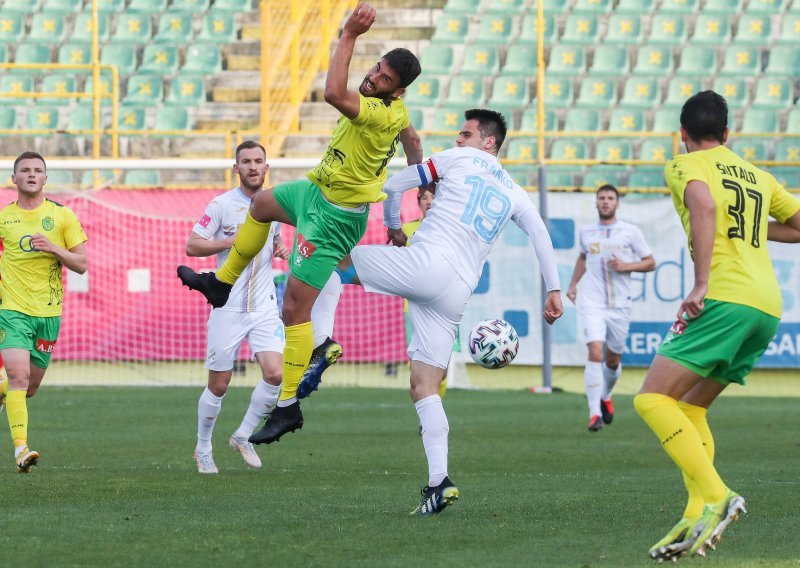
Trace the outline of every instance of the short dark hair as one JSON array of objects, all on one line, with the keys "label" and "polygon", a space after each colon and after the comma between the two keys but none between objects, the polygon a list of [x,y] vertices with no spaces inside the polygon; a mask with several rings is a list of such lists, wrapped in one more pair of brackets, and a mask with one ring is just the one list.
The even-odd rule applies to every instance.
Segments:
[{"label": "short dark hair", "polygon": [[15,175],[18,163],[21,161],[27,159],[38,159],[42,161],[45,166],[45,173],[46,171],[46,164],[45,160],[42,155],[34,151],[26,151],[22,153],[15,159],[12,171]]},{"label": "short dark hair", "polygon": [[434,181],[428,184],[419,188],[417,195],[417,199],[418,205],[425,193],[431,193],[435,198],[436,185]]},{"label": "short dark hair", "polygon": [[388,64],[398,75],[400,79],[399,87],[404,88],[411,84],[421,74],[421,66],[417,57],[410,51],[404,48],[396,48],[385,54],[383,58]]},{"label": "short dark hair", "polygon": [[728,126],[728,106],[726,100],[716,92],[708,90],[697,93],[689,98],[684,104],[681,111],[680,120],[681,125],[691,139],[696,141],[713,140],[723,143],[725,130]]},{"label": "short dark hair", "polygon": [[471,109],[464,112],[465,120],[477,120],[479,124],[479,130],[482,137],[494,136],[496,140],[496,149],[499,150],[503,143],[507,133],[507,124],[503,115],[498,112],[486,109]]},{"label": "short dark hair", "polygon": [[620,195],[618,190],[614,185],[610,184],[605,184],[596,189],[596,195],[600,193],[602,191],[610,191],[614,192],[618,200]]},{"label": "short dark hair", "polygon": [[245,140],[237,146],[235,154],[235,159],[238,163],[238,157],[241,150],[249,149],[260,148],[264,154],[266,159],[266,151],[264,147],[259,143],[255,141],[251,140]]}]

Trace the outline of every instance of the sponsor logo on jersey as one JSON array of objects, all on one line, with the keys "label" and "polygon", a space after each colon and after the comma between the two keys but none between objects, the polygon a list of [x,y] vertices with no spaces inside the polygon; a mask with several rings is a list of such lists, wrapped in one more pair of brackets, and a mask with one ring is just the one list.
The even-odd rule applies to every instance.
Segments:
[{"label": "sponsor logo on jersey", "polygon": [[50,341],[40,338],[36,339],[36,350],[43,353],[52,353],[55,345],[56,341]]},{"label": "sponsor logo on jersey", "polygon": [[199,219],[198,224],[204,228],[207,228],[211,220],[210,216],[206,214],[205,214]]},{"label": "sponsor logo on jersey", "polygon": [[25,235],[20,238],[19,245],[21,252],[32,252],[37,251],[33,245],[32,240],[32,235]]},{"label": "sponsor logo on jersey", "polygon": [[297,251],[300,256],[307,259],[312,255],[316,248],[316,246],[305,239],[303,235],[298,233],[297,236]]},{"label": "sponsor logo on jersey", "polygon": [[53,218],[49,216],[48,216],[43,219],[42,218],[42,223],[41,223],[44,230],[49,231],[50,231],[54,228],[55,222]]}]

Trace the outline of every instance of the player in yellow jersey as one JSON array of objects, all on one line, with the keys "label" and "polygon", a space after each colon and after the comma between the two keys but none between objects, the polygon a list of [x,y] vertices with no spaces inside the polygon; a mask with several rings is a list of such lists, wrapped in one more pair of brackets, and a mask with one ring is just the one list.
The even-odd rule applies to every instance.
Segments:
[{"label": "player in yellow jersey", "polygon": [[[400,97],[421,72],[418,59],[407,49],[395,49],[385,54],[367,74],[356,93],[347,89],[349,66],[357,37],[367,32],[377,18],[373,6],[361,3],[346,20],[327,75],[324,99],[341,113],[330,143],[319,165],[308,172],[308,179],[282,184],[258,194],[253,200],[245,222],[238,233],[226,263],[215,273],[197,274],[188,267],[178,267],[178,274],[184,284],[202,293],[216,308],[226,302],[232,286],[250,261],[265,244],[272,220],[297,226],[282,310],[286,336],[283,369],[283,385],[277,406],[262,429],[250,437],[250,443],[270,443],[303,426],[303,419],[296,390],[309,364],[314,348],[315,335],[311,321],[312,307],[337,265],[361,238],[366,230],[370,203],[382,201],[387,197],[381,190],[386,177],[386,167],[396,151],[398,142],[402,143],[409,164],[421,163],[422,157],[420,139],[410,122],[406,108]],[[329,340],[326,349],[333,359],[341,353],[341,348]],[[388,231],[390,239],[402,233],[397,229]]]},{"label": "player in yellow jersey", "polygon": [[17,200],[0,210],[0,239],[4,245],[0,265],[0,353],[5,364],[8,380],[1,384],[14,446],[17,471],[26,473],[39,461],[39,454],[28,447],[28,416],[26,397],[32,397],[39,388],[53,352],[60,328],[63,295],[62,266],[82,275],[87,269],[86,236],[76,215],[69,209],[45,197],[43,191],[47,179],[45,159],[36,152],[24,152],[17,157],[14,164],[12,179],[17,188]]},{"label": "player in yellow jersey", "polygon": [[800,231],[800,201],[789,194],[770,174],[750,164],[724,146],[728,133],[726,100],[713,91],[703,91],[688,99],[680,112],[681,134],[688,153],[674,157],[665,167],[666,181],[687,235],[694,264],[694,286],[678,308],[677,320],[666,336],[633,403],[637,411],[659,439],[662,447],[682,471],[689,498],[680,521],[648,553],[656,560],[674,559],[686,553],[704,555],[718,542],[724,529],[744,511],[744,499],[724,483],[713,465],[714,442],[706,417],[707,409],[730,382],[742,384],[776,332],[782,312],[782,299],[766,246],[769,216]]}]

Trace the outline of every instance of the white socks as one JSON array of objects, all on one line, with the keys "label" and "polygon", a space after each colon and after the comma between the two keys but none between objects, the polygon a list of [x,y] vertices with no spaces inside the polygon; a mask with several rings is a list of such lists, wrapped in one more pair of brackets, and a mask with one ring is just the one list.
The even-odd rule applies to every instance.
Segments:
[{"label": "white socks", "polygon": [[603,363],[588,361],[585,366],[584,379],[590,418],[597,415],[601,415],[600,403],[603,384],[603,370],[602,372]]},{"label": "white socks", "polygon": [[322,289],[312,308],[311,318],[314,335],[314,349],[322,344],[327,338],[332,337],[334,324],[335,314],[343,287],[340,276],[334,271],[331,276]]},{"label": "white socks", "polygon": [[422,440],[428,463],[429,475],[428,486],[433,487],[439,485],[447,475],[448,455],[448,442],[449,424],[441,402],[441,398],[437,395],[432,395],[414,403],[417,411],[422,429]]},{"label": "white socks", "polygon": [[196,452],[202,454],[211,453],[212,447],[211,441],[213,429],[218,415],[220,411],[223,397],[217,397],[206,387],[199,400],[198,407],[198,427]]},{"label": "white socks", "polygon": [[248,409],[240,425],[233,435],[238,438],[247,439],[253,432],[261,421],[274,409],[281,389],[280,385],[276,386],[260,380],[253,390]]},{"label": "white socks", "polygon": [[608,400],[611,398],[613,389],[617,382],[621,374],[622,368],[621,362],[616,369],[612,369],[603,364],[602,367],[603,381],[602,400]]}]

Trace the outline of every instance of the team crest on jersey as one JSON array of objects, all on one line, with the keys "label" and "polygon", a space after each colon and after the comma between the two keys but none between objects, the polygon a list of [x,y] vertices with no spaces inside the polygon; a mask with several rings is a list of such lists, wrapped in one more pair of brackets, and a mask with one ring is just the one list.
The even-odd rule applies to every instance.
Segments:
[{"label": "team crest on jersey", "polygon": [[49,231],[53,229],[55,224],[55,222],[53,218],[49,216],[48,216],[43,219],[42,220],[42,226],[44,230]]},{"label": "team crest on jersey", "polygon": [[303,235],[298,233],[297,236],[297,253],[302,257],[308,259],[312,255],[316,248],[316,246],[305,239]]}]

